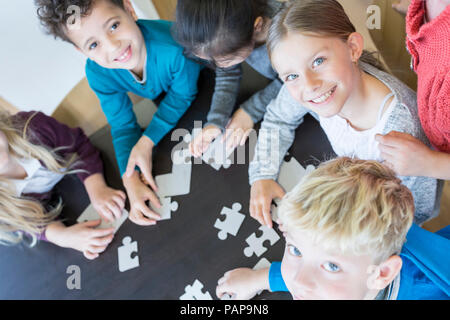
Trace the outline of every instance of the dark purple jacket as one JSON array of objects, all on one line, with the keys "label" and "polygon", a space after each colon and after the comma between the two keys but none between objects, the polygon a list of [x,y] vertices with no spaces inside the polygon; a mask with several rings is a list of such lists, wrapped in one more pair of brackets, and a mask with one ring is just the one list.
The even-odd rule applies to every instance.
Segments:
[{"label": "dark purple jacket", "polygon": [[[41,112],[32,111],[30,112],[20,112],[12,116],[11,119],[17,128],[25,128],[25,132],[27,140],[34,144],[48,147],[49,149],[62,148],[55,153],[65,159],[70,157],[75,152],[78,156],[78,160],[80,164],[70,169],[82,169],[88,171],[77,173],[78,178],[83,182],[89,176],[96,173],[103,173],[103,164],[98,151],[90,142],[88,138],[84,133],[81,128],[71,128],[46,115]],[[51,192],[41,194],[24,194],[24,196],[33,198],[42,202],[50,200],[51,196]],[[37,237],[42,240],[46,240],[45,232]],[[44,165],[42,160],[40,164]]]}]

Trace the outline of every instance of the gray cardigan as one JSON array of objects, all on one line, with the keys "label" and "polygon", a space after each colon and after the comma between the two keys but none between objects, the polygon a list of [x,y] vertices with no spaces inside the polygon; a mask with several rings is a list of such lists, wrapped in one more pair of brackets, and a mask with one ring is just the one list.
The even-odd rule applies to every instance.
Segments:
[{"label": "gray cardigan", "polygon": [[[294,141],[296,128],[301,124],[305,115],[310,112],[318,121],[319,116],[301,105],[292,98],[285,85],[283,86],[276,99],[269,104],[260,130],[254,158],[249,167],[249,181],[252,185],[256,180],[267,179],[277,180],[280,166],[288,150]],[[372,75],[383,82],[395,95],[397,101],[381,133],[386,134],[393,130],[410,134],[429,146],[431,146],[423,131],[418,117],[416,96],[415,92],[393,76],[365,63],[361,63],[362,69],[367,73]],[[415,207],[415,222],[420,224],[433,217],[438,215],[440,207],[440,201],[443,185],[443,181],[427,177],[421,177],[401,176],[402,183],[409,188],[413,194]],[[358,156],[358,150],[355,150],[355,155]]]}]

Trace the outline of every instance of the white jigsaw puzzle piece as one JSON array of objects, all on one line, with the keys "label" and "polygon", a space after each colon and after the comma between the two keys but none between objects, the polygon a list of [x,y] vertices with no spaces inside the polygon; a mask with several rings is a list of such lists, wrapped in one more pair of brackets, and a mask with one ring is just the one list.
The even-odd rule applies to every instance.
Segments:
[{"label": "white jigsaw puzzle piece", "polygon": [[160,221],[162,220],[166,220],[171,219],[171,212],[177,211],[178,207],[178,202],[174,201],[172,202],[170,197],[160,198],[161,208],[159,208],[159,209],[155,207],[150,203],[150,207],[151,207],[153,211],[160,215]]},{"label": "white jigsaw puzzle piece", "polygon": [[124,222],[128,217],[128,211],[125,209],[122,210],[122,214],[120,218],[113,221],[114,222],[109,222],[103,219],[94,208],[92,204],[90,204],[83,212],[78,218],[77,221],[79,223],[95,220],[102,219],[102,221],[100,225],[95,228],[102,228],[102,229],[114,227],[114,233],[118,232],[117,231]]},{"label": "white jigsaw puzzle piece", "polygon": [[279,174],[278,178],[278,182],[284,189],[287,192],[291,191],[301,180],[304,176],[314,170],[314,166],[310,165],[305,169],[293,156],[289,161],[283,161],[282,165],[281,165]]},{"label": "white jigsaw puzzle piece", "polygon": [[206,152],[202,156],[203,161],[218,171],[221,167],[227,169],[231,166],[232,162],[229,158],[233,152],[234,152],[235,148],[226,150],[226,143],[221,141],[224,134],[221,134],[212,142]]},{"label": "white jigsaw puzzle piece", "polygon": [[222,231],[218,231],[218,238],[221,240],[225,240],[229,234],[236,236],[245,218],[245,215],[239,212],[242,207],[240,203],[235,203],[232,205],[232,209],[225,207],[224,206],[220,214],[226,216],[224,221],[217,219],[214,225],[214,227]]},{"label": "white jigsaw puzzle piece", "polygon": [[185,293],[178,299],[183,300],[212,300],[212,298],[209,292],[207,290],[204,294],[202,291],[203,287],[203,285],[200,281],[196,279],[193,284],[194,285],[187,285],[185,288]]},{"label": "white jigsaw puzzle piece", "polygon": [[124,237],[122,241],[123,245],[118,248],[118,259],[119,271],[122,272],[135,268],[139,266],[139,257],[137,256],[131,259],[131,254],[134,252],[138,252],[137,241],[132,242],[132,238],[128,236]]},{"label": "white jigsaw puzzle piece", "polygon": [[181,149],[173,152],[172,159],[173,164],[171,173],[160,175],[155,177],[155,181],[158,188],[157,194],[160,198],[165,197],[169,197],[189,194],[190,192],[191,179],[192,167],[192,162],[191,155],[188,149]]},{"label": "white jigsaw puzzle piece", "polygon": [[267,240],[271,241],[270,242],[271,247],[281,238],[278,234],[273,228],[269,228],[266,226],[260,226],[258,229],[262,231],[262,235],[259,237],[256,236],[256,233],[251,234],[246,240],[248,247],[244,248],[244,252],[245,256],[250,257],[254,254],[259,257],[268,249],[262,244]]},{"label": "white jigsaw puzzle piece", "polygon": [[[278,178],[278,183],[282,186],[286,193],[290,192],[306,175],[315,170],[315,168],[313,165],[309,165],[305,168],[293,157],[291,157],[290,161],[283,161],[283,162],[280,168],[280,172]],[[271,209],[272,215],[272,219],[275,223],[278,218],[278,210],[281,199],[274,199],[275,205],[272,204]]]}]

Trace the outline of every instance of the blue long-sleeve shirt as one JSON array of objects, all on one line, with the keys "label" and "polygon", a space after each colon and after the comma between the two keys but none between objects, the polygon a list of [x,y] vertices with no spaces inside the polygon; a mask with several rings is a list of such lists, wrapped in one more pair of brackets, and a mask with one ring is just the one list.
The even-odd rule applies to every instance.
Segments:
[{"label": "blue long-sleeve shirt", "polygon": [[[450,299],[450,257],[448,253],[450,252],[450,225],[435,234],[427,231],[414,224],[407,234],[407,241],[403,247],[400,256],[402,258],[403,264],[400,274],[400,284],[396,298],[398,300],[427,300]],[[273,262],[269,270],[269,283],[271,292],[282,291],[288,291],[281,273],[281,262]]]},{"label": "blue long-sleeve shirt", "polygon": [[[144,77],[145,83],[141,83],[129,70],[121,69],[109,69],[102,67],[88,58],[86,65],[86,75],[90,86],[96,94],[100,101],[102,109],[111,127],[112,139],[121,176],[125,173],[130,152],[143,134],[150,138],[155,145],[174,127],[196,97],[197,91],[197,82],[201,66],[183,55],[183,48],[174,41],[170,32],[171,22],[160,20],[138,20],[137,23],[143,35],[147,52],[147,58],[144,70]],[[132,92],[144,98],[153,99],[157,98],[161,93],[166,92],[166,96],[161,102],[149,125],[143,133],[132,109],[132,103],[126,92]]]}]

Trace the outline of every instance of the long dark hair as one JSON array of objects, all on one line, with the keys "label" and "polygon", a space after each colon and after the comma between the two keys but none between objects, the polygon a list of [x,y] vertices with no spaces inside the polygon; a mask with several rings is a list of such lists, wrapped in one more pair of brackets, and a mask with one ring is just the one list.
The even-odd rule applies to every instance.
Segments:
[{"label": "long dark hair", "polygon": [[235,54],[252,44],[254,28],[254,23],[257,17],[265,17],[268,6],[268,0],[178,0],[176,11],[176,21],[173,26],[172,31],[174,39],[184,47],[187,54],[200,54],[209,60],[214,62],[215,57],[222,57]]}]

